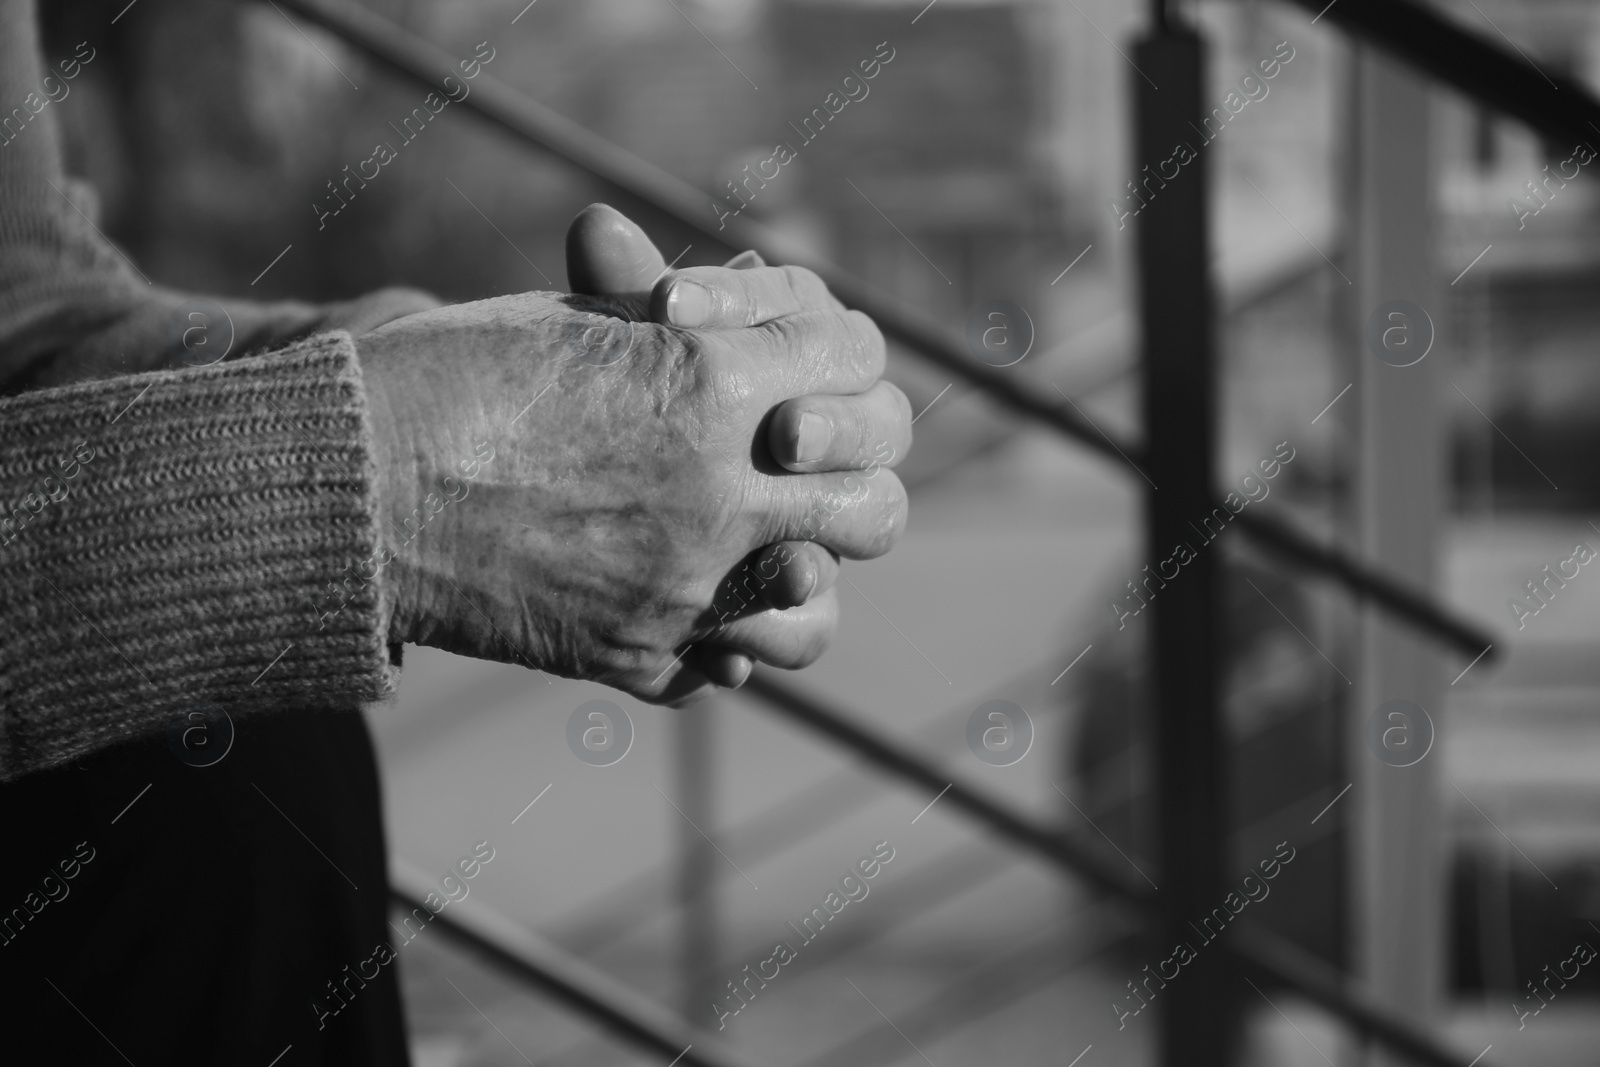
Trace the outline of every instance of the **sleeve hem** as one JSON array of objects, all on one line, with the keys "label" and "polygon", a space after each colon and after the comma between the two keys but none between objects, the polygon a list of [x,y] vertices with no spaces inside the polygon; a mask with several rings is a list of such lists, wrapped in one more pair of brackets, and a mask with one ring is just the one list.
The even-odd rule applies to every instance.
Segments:
[{"label": "sleeve hem", "polygon": [[370,418],[354,343],[346,333],[329,333],[265,356],[183,371],[158,372],[29,393],[0,401],[8,435],[0,463],[0,556],[9,588],[0,609],[0,777],[16,776],[167,725],[197,704],[215,704],[235,715],[292,705],[348,706],[385,697],[399,685],[387,634],[389,609],[373,568],[380,546]]}]

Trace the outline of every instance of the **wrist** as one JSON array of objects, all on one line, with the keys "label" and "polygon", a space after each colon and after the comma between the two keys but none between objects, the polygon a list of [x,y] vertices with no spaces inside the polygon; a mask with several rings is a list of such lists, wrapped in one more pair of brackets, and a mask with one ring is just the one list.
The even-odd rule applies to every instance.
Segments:
[{"label": "wrist", "polygon": [[375,579],[379,595],[380,621],[390,643],[410,642],[415,632],[417,613],[415,586],[402,544],[396,544],[390,530],[392,515],[409,511],[406,501],[414,495],[409,488],[415,484],[413,453],[404,440],[404,391],[398,379],[396,361],[384,358],[381,340],[369,334],[354,341],[361,367],[370,428],[370,452],[372,467],[372,506],[375,519],[375,559],[379,562]]}]

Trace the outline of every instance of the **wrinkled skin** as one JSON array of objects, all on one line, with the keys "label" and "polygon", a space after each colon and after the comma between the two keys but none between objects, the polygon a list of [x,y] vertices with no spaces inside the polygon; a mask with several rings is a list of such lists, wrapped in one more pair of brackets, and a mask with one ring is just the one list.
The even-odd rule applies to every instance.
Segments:
[{"label": "wrinkled skin", "polygon": [[[874,325],[858,313],[809,308],[750,327],[691,330],[641,321],[647,310],[636,297],[567,296],[533,293],[434,309],[391,322],[358,339],[374,422],[381,512],[398,524],[414,513],[427,522],[382,571],[392,637],[610,684],[647,700],[675,701],[706,683],[683,652],[705,639],[782,666],[804,666],[825,647],[838,606],[831,588],[784,612],[718,597],[719,591],[756,550],[779,541],[813,541],[847,558],[869,559],[890,549],[905,526],[905,491],[888,467],[909,443],[909,427],[880,442],[851,441],[857,472],[793,473],[774,459],[767,435],[784,402],[813,393],[856,394],[874,388],[883,367],[883,343]],[[872,419],[859,419],[858,432],[871,433]]]},{"label": "wrinkled skin", "polygon": [[[650,321],[692,328],[741,328],[804,309],[844,310],[815,274],[793,266],[770,272],[760,254],[748,250],[725,262],[723,271],[692,268],[674,272],[642,228],[609,205],[596,202],[575,216],[566,237],[566,268],[573,293],[634,298],[650,309]],[[910,442],[910,406],[892,383],[880,382],[856,397],[818,396],[796,398],[778,407],[768,425],[769,446],[780,464],[793,471],[855,470],[885,461],[879,455],[862,462],[858,442],[872,442],[875,451],[893,441]],[[761,601],[774,610],[744,628],[767,631],[744,636],[746,645],[770,645],[780,631],[791,655],[795,647],[824,648],[835,629],[832,620],[813,616],[808,633],[782,612],[829,591],[839,575],[839,557],[814,542],[792,541],[765,546],[732,575],[719,596],[718,613],[744,612],[749,601]],[[755,660],[744,652],[708,641],[696,644],[687,653],[688,661],[716,685],[737,689],[749,676]],[[821,414],[834,432],[823,457],[801,461],[796,454],[800,431],[807,414]],[[678,284],[681,279],[700,284],[706,298],[697,308],[684,306]],[[753,273],[732,276],[728,269]]]}]

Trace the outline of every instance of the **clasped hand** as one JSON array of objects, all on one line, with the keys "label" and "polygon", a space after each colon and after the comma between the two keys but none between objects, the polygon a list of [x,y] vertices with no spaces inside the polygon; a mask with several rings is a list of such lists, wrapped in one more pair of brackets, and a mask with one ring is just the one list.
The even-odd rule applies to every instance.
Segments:
[{"label": "clasped hand", "polygon": [[837,558],[868,559],[889,551],[905,528],[906,494],[892,468],[911,444],[910,408],[901,390],[880,380],[886,356],[882,336],[867,316],[841,308],[813,273],[796,268],[665,268],[658,250],[623,216],[597,205],[580,216],[568,238],[569,274],[580,294],[529,293],[437,308],[395,320],[357,339],[374,423],[378,495],[384,529],[419,527],[381,574],[391,638],[610,684],[649,701],[675,702],[714,682],[738,685],[752,658],[791,669],[811,663],[826,649],[837,623]]}]

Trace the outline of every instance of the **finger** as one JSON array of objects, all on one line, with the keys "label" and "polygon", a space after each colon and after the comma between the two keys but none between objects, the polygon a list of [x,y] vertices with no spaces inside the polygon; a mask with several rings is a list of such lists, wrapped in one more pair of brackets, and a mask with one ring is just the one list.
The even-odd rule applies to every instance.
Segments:
[{"label": "finger", "polygon": [[829,647],[837,627],[839,608],[836,590],[831,589],[804,605],[781,611],[771,610],[739,620],[719,629],[702,643],[739,652],[765,663],[786,669],[797,669],[814,663]]},{"label": "finger", "polygon": [[627,295],[648,293],[653,283],[667,268],[661,253],[638,225],[608,204],[590,204],[577,215],[566,233],[567,278],[572,292],[587,295]]},{"label": "finger", "polygon": [[803,541],[790,541],[766,546],[749,557],[721,586],[711,608],[720,624],[773,608],[780,610],[800,605],[831,587],[836,579],[839,566],[838,557],[822,545]]},{"label": "finger", "polygon": [[754,660],[743,653],[712,645],[701,644],[693,647],[688,658],[693,658],[693,668],[701,673],[715,685],[727,689],[737,689],[747,680],[754,666]]},{"label": "finger", "polygon": [[820,544],[804,541],[787,541],[765,547],[748,568],[756,579],[765,605],[780,610],[800,605],[833,586],[839,571],[839,557]]},{"label": "finger", "polygon": [[869,472],[836,473],[779,476],[769,480],[771,491],[782,499],[771,511],[767,528],[756,540],[765,542],[799,540],[815,542],[848,559],[871,559],[888,552],[904,533],[908,499],[903,485],[893,471],[877,468]]},{"label": "finger", "polygon": [[766,263],[759,253],[753,250],[746,250],[728,260],[722,267],[728,270],[749,270],[755,268],[765,267]]},{"label": "finger", "polygon": [[756,266],[734,272],[719,267],[690,267],[668,272],[655,283],[650,302],[652,321],[684,328],[707,329],[745,328],[808,309],[844,310],[816,274],[804,268]]},{"label": "finger", "polygon": [[902,391],[890,382],[880,381],[865,392],[852,396],[816,395],[797,398],[780,405],[768,424],[768,445],[775,461],[793,471],[804,473],[824,471],[865,470],[874,466],[894,466],[910,447],[912,435],[910,403]]},{"label": "finger", "polygon": [[869,389],[882,375],[887,358],[882,334],[870,318],[856,311],[837,312],[808,309],[751,328],[696,331],[691,335],[702,350],[719,358],[753,383],[763,384],[773,404],[807,394],[857,394]]}]

